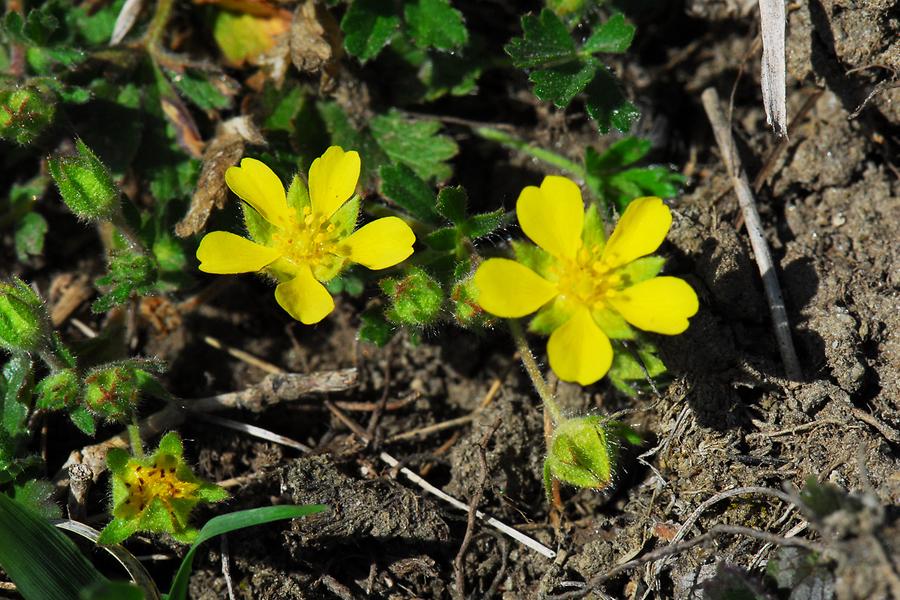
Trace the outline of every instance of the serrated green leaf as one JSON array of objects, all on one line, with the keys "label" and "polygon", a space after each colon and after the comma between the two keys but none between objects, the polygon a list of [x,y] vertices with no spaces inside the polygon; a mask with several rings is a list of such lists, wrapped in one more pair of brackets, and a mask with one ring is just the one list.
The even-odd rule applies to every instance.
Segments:
[{"label": "serrated green leaf", "polygon": [[626,22],[623,14],[618,13],[595,29],[591,35],[583,44],[581,51],[591,53],[621,53],[626,51],[630,46],[634,36],[635,30],[634,26]]},{"label": "serrated green leaf", "polygon": [[210,519],[201,529],[195,541],[183,559],[167,596],[169,600],[185,600],[187,596],[187,588],[194,557],[199,546],[206,541],[219,535],[246,528],[285,519],[298,518],[322,512],[330,508],[325,505],[307,505],[301,506],[285,505],[259,508],[235,512]]},{"label": "serrated green leaf", "polygon": [[424,180],[436,179],[442,181],[450,177],[452,170],[445,162],[457,154],[458,146],[452,139],[438,133],[442,126],[438,121],[428,120],[412,120],[404,118],[398,111],[392,109],[389,113],[377,116],[370,121],[369,126],[375,140],[392,161],[406,165]]},{"label": "serrated green leaf", "polygon": [[463,234],[473,240],[476,240],[489,234],[494,232],[503,225],[506,214],[502,208],[488,213],[476,214],[469,218],[462,227]]},{"label": "serrated green leaf", "polygon": [[456,226],[437,229],[431,232],[424,238],[424,242],[432,249],[443,252],[449,252],[455,250],[459,237],[459,233]]},{"label": "serrated green leaf", "polygon": [[344,34],[344,45],[347,52],[365,62],[376,57],[397,32],[401,22],[400,16],[396,13],[392,2],[386,2],[382,0],[354,0],[341,20],[341,28]]},{"label": "serrated green leaf", "polygon": [[449,50],[463,46],[468,42],[468,32],[464,24],[461,13],[450,5],[449,0],[414,0],[405,5],[405,17],[409,33],[416,45],[421,48],[434,47],[443,50]]},{"label": "serrated green leaf", "polygon": [[0,417],[0,428],[13,438],[26,432],[26,427],[28,415],[28,407],[26,403],[30,402],[32,378],[32,363],[30,357],[24,354],[18,354],[11,357],[9,361],[3,366],[1,371],[3,380],[2,413]]},{"label": "serrated green leaf", "polygon": [[413,217],[424,222],[436,224],[441,220],[435,209],[436,198],[432,188],[411,169],[404,164],[386,165],[380,169],[381,180],[381,193],[396,204]]},{"label": "serrated green leaf", "polygon": [[550,68],[534,71],[528,78],[535,84],[534,93],[539,99],[551,102],[556,106],[562,108],[566,107],[576,95],[583,91],[594,78],[600,63],[591,57],[581,61],[574,61]]},{"label": "serrated green leaf", "polygon": [[358,338],[363,341],[369,342],[379,347],[385,346],[393,336],[395,331],[395,326],[388,322],[382,311],[375,309],[369,309],[361,314],[361,323],[358,333]]},{"label": "serrated green leaf", "polygon": [[457,224],[462,223],[466,218],[466,209],[468,198],[465,189],[460,186],[444,187],[438,193],[436,207],[438,213],[452,223]]},{"label": "serrated green leaf", "polygon": [[604,66],[597,70],[596,76],[587,88],[587,96],[585,104],[588,115],[595,121],[599,131],[604,134],[609,133],[610,128],[614,127],[623,133],[627,132],[633,123],[640,115],[638,109],[624,96],[617,80]]},{"label": "serrated green leaf", "polygon": [[552,10],[544,8],[538,17],[531,15],[526,15],[522,17],[521,23],[524,34],[522,38],[514,38],[504,48],[516,67],[523,68],[530,68],[541,67],[549,64],[570,61],[576,59],[576,46],[565,25]]},{"label": "serrated green leaf", "polygon": [[43,251],[45,236],[47,232],[48,228],[47,222],[41,214],[34,212],[28,212],[17,225],[14,238],[15,242],[15,248],[17,256],[20,261],[26,261],[30,255],[40,255]]},{"label": "serrated green leaf", "polygon": [[180,93],[197,107],[203,110],[211,110],[228,108],[231,104],[231,99],[223,93],[210,82],[210,78],[217,76],[213,73],[198,73],[191,70],[186,70],[182,73],[175,73],[167,72],[171,82]]},{"label": "serrated green leaf", "polygon": [[641,159],[648,153],[652,146],[650,140],[629,136],[614,143],[600,155],[592,148],[588,146],[585,156],[585,166],[588,172],[596,175],[600,175],[613,170],[619,170]]},{"label": "serrated green leaf", "polygon": [[369,132],[361,132],[352,123],[343,110],[336,102],[319,102],[316,107],[322,119],[331,138],[331,143],[342,147],[347,150],[355,148],[364,159],[362,163],[363,175],[363,184],[371,186],[379,172],[380,168],[391,161],[384,151]]},{"label": "serrated green leaf", "polygon": [[25,598],[45,600],[71,600],[78,597],[83,590],[106,579],[84,556],[70,539],[44,519],[4,494],[0,494],[0,566],[17,586],[17,591]]}]

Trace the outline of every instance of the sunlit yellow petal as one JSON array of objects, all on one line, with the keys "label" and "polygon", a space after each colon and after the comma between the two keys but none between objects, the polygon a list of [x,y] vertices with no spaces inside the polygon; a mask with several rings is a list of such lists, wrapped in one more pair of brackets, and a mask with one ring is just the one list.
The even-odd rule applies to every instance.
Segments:
[{"label": "sunlit yellow petal", "polygon": [[413,244],[416,238],[408,224],[396,217],[383,217],[365,225],[348,237],[344,242],[349,249],[347,258],[370,269],[377,270],[393,266],[403,261],[413,253]]},{"label": "sunlit yellow petal", "polygon": [[554,256],[565,258],[573,258],[580,245],[584,215],[584,206],[580,190],[574,182],[564,177],[554,176],[546,176],[543,181],[540,188],[529,186],[523,189],[518,199],[516,209],[519,223],[524,233],[539,246]]},{"label": "sunlit yellow petal", "polygon": [[494,258],[485,261],[479,266],[474,276],[474,282],[478,292],[478,303],[486,311],[494,315],[507,318],[521,317],[534,312],[558,294],[555,285],[539,276],[533,271],[517,262],[508,259]]},{"label": "sunlit yellow petal", "polygon": [[672,335],[679,334],[686,330],[689,324],[687,319],[697,313],[698,301],[696,293],[684,280],[673,277],[656,277],[630,287],[610,298],[609,302],[629,323],[641,329],[658,333]]},{"label": "sunlit yellow petal", "polygon": [[606,374],[612,364],[613,352],[609,339],[597,326],[586,308],[582,307],[563,325],[554,331],[550,337],[547,347],[549,362],[552,369],[561,380],[587,385],[594,383]]},{"label": "sunlit yellow petal", "polygon": [[353,151],[345,152],[340,146],[330,146],[322,156],[314,160],[310,169],[309,178],[309,189],[312,208],[314,212],[329,217],[345,202],[353,195],[359,178],[360,170],[360,158],[357,152]]},{"label": "sunlit yellow petal", "polygon": [[603,254],[604,261],[612,267],[624,265],[638,258],[652,253],[662,244],[671,225],[672,219],[670,210],[658,197],[645,197],[633,200],[628,206],[616,226],[606,245]]},{"label": "sunlit yellow petal", "polygon": [[283,227],[290,215],[283,184],[276,174],[266,165],[260,161],[252,158],[245,158],[241,160],[240,167],[231,167],[226,170],[225,177],[228,187],[257,211],[267,221],[279,227]]},{"label": "sunlit yellow petal", "polygon": [[263,246],[232,233],[221,231],[215,231],[205,235],[201,241],[196,253],[197,258],[200,262],[199,268],[202,272],[217,274],[231,274],[253,272],[259,271],[275,260],[280,257],[280,253],[274,249]]},{"label": "sunlit yellow petal", "polygon": [[275,296],[279,305],[295,319],[305,324],[313,324],[319,322],[333,310],[334,306],[333,299],[325,287],[315,279],[308,267],[302,267],[295,278],[276,287]]}]

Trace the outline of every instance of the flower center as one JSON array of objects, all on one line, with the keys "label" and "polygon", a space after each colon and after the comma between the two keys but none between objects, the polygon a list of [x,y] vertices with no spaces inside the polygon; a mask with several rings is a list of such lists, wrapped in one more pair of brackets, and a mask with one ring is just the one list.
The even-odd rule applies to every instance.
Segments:
[{"label": "flower center", "polygon": [[305,265],[312,267],[332,258],[339,250],[339,233],[326,216],[313,212],[307,206],[301,219],[292,215],[286,225],[274,233],[272,238],[275,246],[285,258],[298,266]]},{"label": "flower center", "polygon": [[560,295],[574,301],[591,309],[600,309],[607,303],[608,299],[616,293],[622,283],[622,279],[611,266],[602,259],[602,250],[597,244],[589,248],[582,246],[576,254],[574,260],[559,260],[555,269],[558,280],[557,284],[560,291]]},{"label": "flower center", "polygon": [[176,474],[176,461],[174,457],[167,455],[163,455],[149,467],[137,466],[125,477],[125,485],[128,489],[129,495],[125,502],[127,512],[141,513],[155,499],[160,499],[171,511],[171,499],[194,498],[198,487],[195,483],[180,480]]}]

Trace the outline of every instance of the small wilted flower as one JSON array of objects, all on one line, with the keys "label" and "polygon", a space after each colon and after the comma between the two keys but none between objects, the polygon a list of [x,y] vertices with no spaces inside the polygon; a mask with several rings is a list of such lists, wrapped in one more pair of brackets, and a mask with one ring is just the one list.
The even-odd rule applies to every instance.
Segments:
[{"label": "small wilted flower", "polygon": [[664,241],[672,220],[668,207],[656,197],[637,198],[630,203],[607,241],[602,222],[594,205],[585,211],[580,190],[574,182],[564,177],[547,176],[540,187],[528,186],[520,193],[516,210],[521,229],[538,246],[522,243],[514,245],[517,260],[494,258],[482,262],[474,276],[479,303],[488,313],[505,318],[518,318],[537,312],[529,326],[532,331],[551,335],[547,346],[550,365],[560,379],[586,385],[596,382],[609,370],[614,358],[610,339],[632,339],[636,336],[632,326],[647,331],[670,335],[682,333],[688,326],[688,319],[699,310],[695,291],[682,278],[657,276],[663,264],[662,258],[649,256]]},{"label": "small wilted flower", "polygon": [[190,543],[196,538],[198,531],[188,523],[190,514],[199,503],[215,503],[226,499],[229,495],[222,487],[204,481],[195,476],[183,458],[183,446],[178,434],[171,432],[161,438],[158,449],[151,455],[141,458],[131,456],[124,450],[115,448],[110,450],[107,456],[107,464],[112,476],[112,520],[103,530],[98,540],[102,545],[119,543],[137,532],[168,533],[181,542]]},{"label": "small wilted flower", "polygon": [[415,236],[409,226],[397,217],[380,218],[355,230],[360,203],[354,194],[360,171],[360,157],[355,151],[346,152],[338,146],[332,146],[311,164],[308,187],[296,176],[287,193],[277,175],[262,162],[249,158],[242,159],[240,167],[230,167],[226,173],[226,183],[232,191],[247,203],[243,210],[252,241],[229,232],[217,231],[209,233],[203,238],[197,251],[201,271],[217,274],[264,272],[279,281],[275,291],[276,300],[291,316],[305,324],[316,324],[334,309],[334,300],[323,284],[338,276],[349,263],[357,263],[373,270],[385,269],[400,263],[412,254]]}]

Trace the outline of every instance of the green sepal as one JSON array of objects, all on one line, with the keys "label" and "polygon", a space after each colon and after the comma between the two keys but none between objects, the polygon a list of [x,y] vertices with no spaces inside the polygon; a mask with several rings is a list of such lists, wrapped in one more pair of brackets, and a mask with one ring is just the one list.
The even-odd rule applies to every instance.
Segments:
[{"label": "green sepal", "polygon": [[444,299],[444,293],[439,283],[421,268],[414,267],[409,269],[408,273],[403,279],[385,279],[380,284],[382,289],[391,299],[391,304],[386,313],[387,320],[401,325],[416,326],[422,326],[434,323],[439,318]]},{"label": "green sepal", "polygon": [[544,335],[550,335],[558,328],[562,326],[572,315],[572,310],[563,298],[557,297],[541,308],[530,321],[528,327],[529,331]]},{"label": "green sepal", "polygon": [[[34,143],[50,126],[55,118],[58,99],[55,93],[47,85],[30,83],[23,86],[7,87],[0,87],[0,139],[6,139],[22,146],[28,146]],[[7,21],[11,14],[7,13]]]},{"label": "green sepal", "polygon": [[270,246],[274,229],[274,226],[264,219],[253,207],[243,201],[241,205],[244,221],[249,237],[257,243],[266,246]]},{"label": "green sepal", "polygon": [[69,411],[69,417],[72,423],[80,430],[88,436],[93,436],[96,432],[96,423],[95,418],[88,409],[82,406],[78,406]]},{"label": "green sepal", "polygon": [[513,251],[517,261],[534,271],[541,276],[549,279],[549,275],[555,259],[547,252],[531,243],[520,241],[513,241],[512,244]]},{"label": "green sepal", "polygon": [[597,207],[594,203],[590,203],[585,213],[582,234],[582,241],[585,247],[589,249],[595,256],[599,256],[605,246],[606,240],[605,223]]},{"label": "green sepal", "polygon": [[659,274],[665,263],[665,258],[658,256],[647,256],[635,260],[619,269],[618,273],[623,279],[623,287],[629,287],[655,277]]},{"label": "green sepal", "polygon": [[81,382],[78,373],[73,369],[69,368],[52,373],[39,382],[35,388],[36,400],[36,409],[57,410],[75,407],[79,399],[81,391]]},{"label": "green sepal", "polygon": [[356,227],[359,218],[360,208],[360,196],[354,195],[351,199],[344,203],[331,217],[329,222],[335,226],[334,236],[340,239],[344,239],[353,233]]},{"label": "green sepal", "polygon": [[48,160],[48,168],[59,189],[62,199],[73,213],[83,219],[90,221],[108,221],[120,210],[120,192],[109,170],[83,141],[79,137],[75,143],[75,154],[57,155]]},{"label": "green sepal", "polygon": [[4,281],[0,281],[0,348],[4,348],[12,352],[31,352],[47,348],[51,341],[51,329],[49,315],[41,298],[24,281],[14,276]]},{"label": "green sepal", "polygon": [[636,335],[633,329],[619,313],[606,309],[596,309],[591,311],[592,316],[594,321],[604,334],[611,339],[634,339]]},{"label": "green sepal", "polygon": [[301,219],[305,216],[307,208],[311,208],[311,202],[307,185],[303,178],[299,175],[294,175],[286,195],[288,206],[294,210],[298,218]]},{"label": "green sepal", "polygon": [[102,530],[96,542],[101,545],[112,545],[121,543],[138,531],[137,523],[124,519],[114,518]]}]

